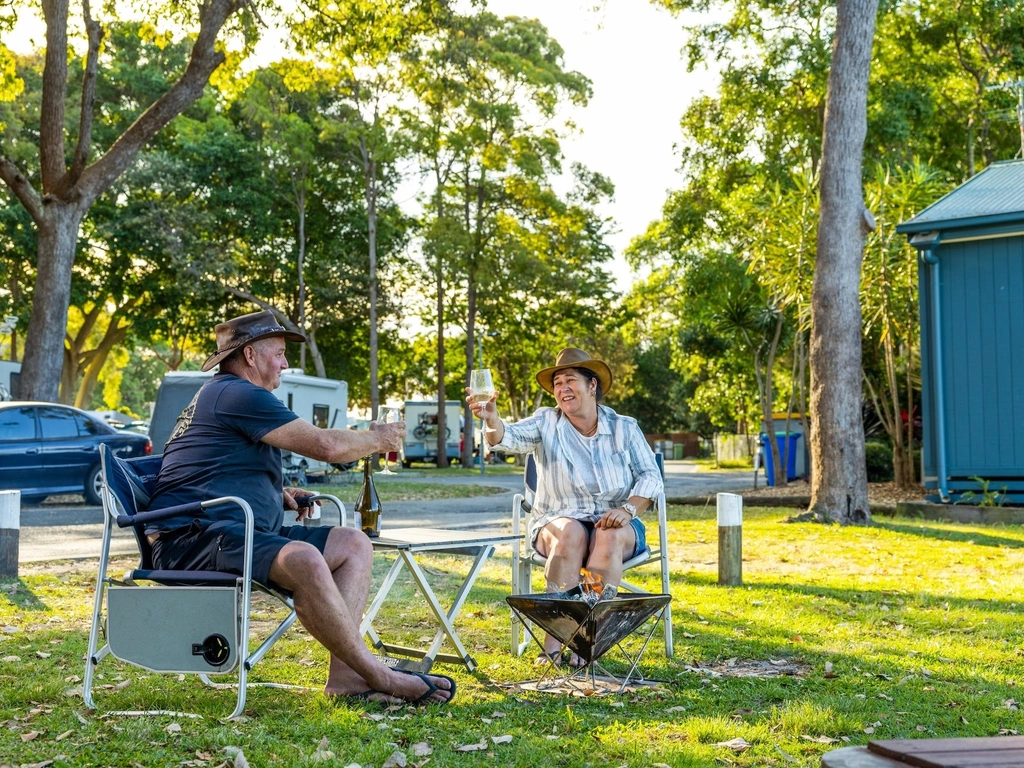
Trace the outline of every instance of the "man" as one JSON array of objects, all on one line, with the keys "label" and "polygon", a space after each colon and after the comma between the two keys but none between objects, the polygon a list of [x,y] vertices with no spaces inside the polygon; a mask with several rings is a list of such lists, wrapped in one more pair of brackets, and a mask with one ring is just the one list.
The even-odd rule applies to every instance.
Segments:
[{"label": "man", "polygon": [[[237,317],[216,326],[217,351],[202,365],[205,372],[220,364],[219,372],[204,385],[183,411],[166,446],[150,509],[231,495],[247,499],[253,510],[255,525],[252,566],[254,579],[262,583],[272,582],[292,593],[299,622],[332,653],[325,694],[388,703],[447,703],[456,693],[452,678],[395,671],[378,662],[360,637],[358,627],[369,594],[373,551],[369,539],[358,529],[283,527],[284,509],[295,511],[299,522],[310,513],[296,501],[312,493],[283,486],[282,449],[331,463],[353,461],[372,453],[399,450],[405,434],[405,423],[372,425],[370,431],[321,429],[295,415],[271,394],[287,366],[285,340],[305,341],[303,335],[283,329],[269,310]],[[146,528],[156,568],[201,569],[243,573],[244,517],[235,505],[208,508],[196,516],[166,520]]]}]

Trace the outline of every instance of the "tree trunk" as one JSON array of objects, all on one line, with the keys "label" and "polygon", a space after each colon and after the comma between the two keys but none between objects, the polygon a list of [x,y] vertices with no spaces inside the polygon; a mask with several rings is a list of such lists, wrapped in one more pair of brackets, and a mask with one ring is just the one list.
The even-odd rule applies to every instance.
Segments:
[{"label": "tree trunk", "polygon": [[[292,172],[291,178],[298,218],[297,249],[297,270],[298,292],[297,302],[298,306],[297,320],[301,333],[306,334],[306,289],[304,275],[306,246],[305,237],[306,193],[306,167],[304,162],[298,172]],[[300,357],[299,366],[305,373],[307,344],[301,344],[300,349]],[[371,242],[371,251],[373,246]]]},{"label": "tree trunk", "polygon": [[[475,324],[476,308],[476,284],[471,272],[467,292],[467,309],[466,346],[465,350],[466,360],[466,374],[465,385],[469,387],[471,372],[476,366],[474,362],[474,352],[476,332]],[[472,466],[473,460],[474,417],[467,401],[464,399],[463,407],[464,411],[464,420],[462,434],[463,445],[461,458],[463,467],[468,468]],[[484,446],[481,442],[481,452]],[[482,360],[478,363],[482,365]]]},{"label": "tree trunk", "polygon": [[38,267],[34,286],[29,328],[33,330],[26,345],[19,394],[20,399],[57,402],[64,354],[64,346],[70,300],[71,278],[80,224],[84,211],[77,206],[53,200],[44,207],[44,217],[38,228]]},{"label": "tree trunk", "polygon": [[360,146],[364,175],[364,188],[367,211],[369,266],[369,382],[371,410],[371,419],[376,420],[380,403],[378,361],[377,293],[376,214],[377,191],[376,180],[376,163],[367,146],[365,137],[360,137]]},{"label": "tree trunk", "polygon": [[437,419],[437,444],[436,467],[441,468],[447,468],[449,464],[447,455],[446,420],[445,351],[444,336],[444,320],[443,265],[439,248],[437,255],[436,272],[437,308],[438,340],[437,345],[438,404]]},{"label": "tree trunk", "polygon": [[874,225],[863,201],[862,176],[863,145],[866,134],[866,105],[877,0],[838,0],[836,30],[829,78],[823,140],[818,248],[811,303],[812,325],[810,352],[811,376],[811,411],[814,428],[810,439],[812,464],[811,511],[821,520],[844,523],[866,523],[870,521],[862,415],[860,278],[865,234]]}]

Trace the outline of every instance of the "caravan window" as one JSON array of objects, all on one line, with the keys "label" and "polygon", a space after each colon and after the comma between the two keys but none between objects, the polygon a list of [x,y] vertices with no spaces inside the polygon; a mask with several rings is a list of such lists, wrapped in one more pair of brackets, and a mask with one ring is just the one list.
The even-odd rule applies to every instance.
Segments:
[{"label": "caravan window", "polygon": [[327,428],[328,424],[330,409],[329,405],[315,404],[313,406],[313,412],[312,423],[319,428]]}]

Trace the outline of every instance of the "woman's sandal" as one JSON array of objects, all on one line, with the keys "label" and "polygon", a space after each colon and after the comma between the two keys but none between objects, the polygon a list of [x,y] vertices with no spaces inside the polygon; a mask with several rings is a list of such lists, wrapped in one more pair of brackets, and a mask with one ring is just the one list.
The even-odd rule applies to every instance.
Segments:
[{"label": "woman's sandal", "polygon": [[558,651],[553,654],[543,652],[535,659],[534,666],[541,666],[547,664],[556,667],[561,666],[564,661],[562,651]]}]

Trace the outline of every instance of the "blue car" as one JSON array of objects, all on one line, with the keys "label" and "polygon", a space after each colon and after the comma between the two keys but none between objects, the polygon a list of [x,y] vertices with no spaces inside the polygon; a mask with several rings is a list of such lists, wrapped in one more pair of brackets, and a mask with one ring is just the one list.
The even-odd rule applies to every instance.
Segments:
[{"label": "blue car", "polygon": [[114,453],[125,458],[147,455],[153,451],[149,436],[118,430],[77,408],[44,402],[9,401],[0,403],[0,490],[19,489],[25,502],[39,501],[52,494],[83,493],[88,504],[100,504],[101,483],[99,449],[100,444],[110,445]]}]

